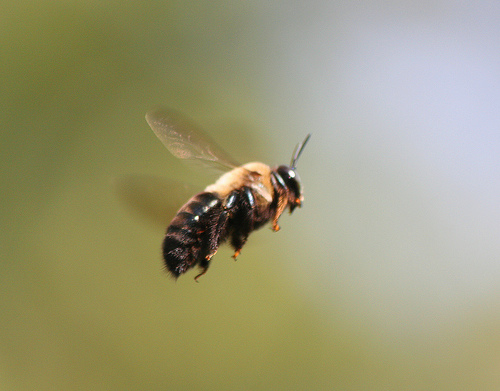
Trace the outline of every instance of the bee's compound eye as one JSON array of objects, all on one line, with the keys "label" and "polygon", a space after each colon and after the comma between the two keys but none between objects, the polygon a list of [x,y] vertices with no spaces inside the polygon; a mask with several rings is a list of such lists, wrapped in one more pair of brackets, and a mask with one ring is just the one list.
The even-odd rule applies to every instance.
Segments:
[{"label": "bee's compound eye", "polygon": [[277,168],[277,172],[282,179],[285,185],[293,194],[293,199],[299,199],[300,201],[301,195],[300,178],[297,172],[293,169],[287,166],[281,166]]}]

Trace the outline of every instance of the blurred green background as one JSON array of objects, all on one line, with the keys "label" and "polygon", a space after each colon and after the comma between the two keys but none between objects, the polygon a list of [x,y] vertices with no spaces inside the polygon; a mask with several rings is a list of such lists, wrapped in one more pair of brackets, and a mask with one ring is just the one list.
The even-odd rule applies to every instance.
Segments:
[{"label": "blurred green background", "polygon": [[[0,389],[5,390],[305,390],[471,390],[491,390],[500,388],[500,109],[500,7],[498,2],[345,2],[313,1],[243,2],[225,1],[62,2],[3,2],[0,8],[1,241],[0,246]],[[208,273],[196,285],[193,272],[174,282],[162,271],[160,246],[164,230],[148,224],[125,208],[112,191],[112,179],[136,173],[191,181],[192,177],[162,146],[143,119],[147,110],[160,103],[180,110],[197,121],[241,162],[260,160],[272,165],[288,163],[294,146],[309,132],[313,136],[298,165],[305,189],[305,207],[281,220],[282,231],[275,234],[266,228],[253,234],[236,263],[227,247],[218,252]],[[204,174],[192,173],[198,182]]]}]

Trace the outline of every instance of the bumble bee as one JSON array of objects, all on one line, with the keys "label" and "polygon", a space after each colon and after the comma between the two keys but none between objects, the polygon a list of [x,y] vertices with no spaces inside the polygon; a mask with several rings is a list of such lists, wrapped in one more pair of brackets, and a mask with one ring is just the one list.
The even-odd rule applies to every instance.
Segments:
[{"label": "bumble bee", "polygon": [[235,251],[233,256],[236,260],[250,233],[271,221],[273,231],[279,231],[278,219],[287,207],[291,212],[302,204],[303,198],[300,179],[296,171],[296,163],[311,135],[308,135],[303,142],[297,145],[293,153],[290,166],[283,165],[273,168],[263,163],[255,162],[240,165],[236,162],[205,134],[180,114],[169,109],[159,108],[146,113],[146,120],[155,134],[171,153],[177,158],[191,160],[227,171],[213,184],[207,186],[203,192],[195,195],[182,206],[167,228],[162,247],[163,257],[167,269],[175,279],[197,265],[202,271],[195,277],[195,281],[207,271],[211,260],[222,243],[228,240]]}]

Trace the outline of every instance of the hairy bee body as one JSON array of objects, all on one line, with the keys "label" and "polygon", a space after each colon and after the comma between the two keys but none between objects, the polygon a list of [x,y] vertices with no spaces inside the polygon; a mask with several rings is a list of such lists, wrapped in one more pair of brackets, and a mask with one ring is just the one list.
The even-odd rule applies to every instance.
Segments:
[{"label": "hairy bee body", "polygon": [[279,231],[278,219],[288,206],[291,213],[303,200],[300,180],[296,171],[296,163],[310,135],[302,142],[298,144],[293,154],[290,166],[280,166],[272,169],[264,163],[256,162],[239,165],[190,121],[178,113],[168,109],[160,108],[148,112],[146,119],[154,132],[172,154],[180,159],[197,161],[213,168],[229,170],[202,192],[192,197],[178,212],[167,229],[162,246],[163,257],[168,271],[176,278],[195,266],[199,266],[201,270],[196,279],[207,271],[210,261],[222,243],[228,240],[235,251],[233,256],[236,260],[250,233],[271,221],[273,231]]},{"label": "hairy bee body", "polygon": [[251,232],[261,227],[273,218],[276,222],[273,229],[277,230],[277,215],[278,205],[286,205],[287,188],[280,184],[284,180],[277,180],[278,173],[262,163],[249,163],[225,174],[215,183],[207,187],[205,191],[194,196],[180,209],[168,228],[163,243],[163,256],[167,268],[173,276],[177,277],[197,264],[202,270],[201,276],[207,270],[210,260],[222,243],[229,239],[231,244],[235,251],[234,259],[238,255]]}]

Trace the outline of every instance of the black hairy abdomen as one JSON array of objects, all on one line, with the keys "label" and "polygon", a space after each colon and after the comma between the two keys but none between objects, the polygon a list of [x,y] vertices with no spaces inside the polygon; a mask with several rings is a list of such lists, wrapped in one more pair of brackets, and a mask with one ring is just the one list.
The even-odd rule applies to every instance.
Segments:
[{"label": "black hairy abdomen", "polygon": [[203,268],[207,267],[208,263],[207,257],[215,250],[213,247],[218,245],[218,239],[214,243],[213,237],[222,208],[221,202],[216,194],[204,192],[196,195],[189,200],[179,211],[172,221],[167,230],[163,243],[163,256],[167,269],[176,277],[198,264]]}]

